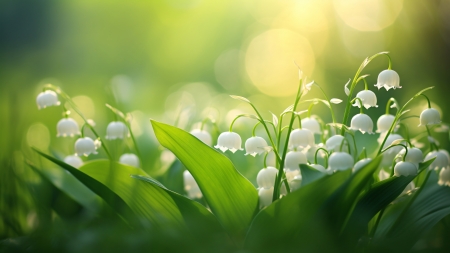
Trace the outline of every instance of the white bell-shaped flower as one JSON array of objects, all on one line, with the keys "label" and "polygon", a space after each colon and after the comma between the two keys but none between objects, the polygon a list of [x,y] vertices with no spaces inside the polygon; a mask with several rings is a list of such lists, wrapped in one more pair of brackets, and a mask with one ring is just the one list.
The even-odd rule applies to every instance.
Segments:
[{"label": "white bell-shaped flower", "polygon": [[345,140],[343,144],[344,137],[341,135],[335,135],[327,139],[325,144],[326,148],[329,152],[334,152],[341,151],[340,148],[340,147],[342,143],[342,150],[343,152],[347,152],[348,150],[348,144]]},{"label": "white bell-shaped flower", "polygon": [[297,190],[301,187],[302,178],[301,175],[296,175],[298,176],[295,176],[293,180],[289,182],[289,184],[291,192]]},{"label": "white bell-shaped flower", "polygon": [[[383,146],[383,149],[387,148],[389,146],[395,141],[402,139],[404,139],[401,135],[397,134],[391,134],[387,137],[386,141]],[[386,151],[385,153],[393,153],[397,154],[404,148],[401,146],[395,146]],[[381,141],[384,139],[384,136],[382,136],[383,138],[380,138],[380,142]],[[403,140],[401,143],[402,144],[406,144]]]},{"label": "white bell-shaped flower", "polygon": [[307,160],[306,156],[303,152],[299,151],[291,151],[287,153],[285,159],[285,165],[284,167],[288,169],[299,169],[299,165],[302,164],[307,164]]},{"label": "white bell-shaped flower", "polygon": [[370,158],[367,158],[360,160],[358,162],[357,161],[353,167],[352,172],[354,173],[362,168],[372,161],[372,159]]},{"label": "white bell-shaped flower", "polygon": [[120,163],[132,166],[138,168],[140,167],[140,162],[138,157],[137,156],[137,155],[130,153],[126,153],[122,155],[121,155],[119,159],[119,161]]},{"label": "white bell-shaped flower", "polygon": [[373,131],[373,122],[371,118],[368,115],[360,113],[361,114],[357,114],[352,118],[351,123],[350,129],[357,131],[358,130],[362,133],[374,134]]},{"label": "white bell-shaped flower", "polygon": [[437,170],[447,168],[445,167],[449,166],[449,158],[446,152],[443,151],[445,150],[438,150],[440,151],[435,151],[429,152],[426,156],[424,160],[427,161],[435,157],[436,158],[431,164],[429,168],[431,170]]},{"label": "white bell-shaped flower", "polygon": [[301,121],[302,127],[303,129],[307,129],[314,133],[315,134],[322,134],[322,132],[320,124],[316,119],[311,117],[312,118],[308,117],[307,118],[303,118]]},{"label": "white bell-shaped flower", "polygon": [[195,180],[191,174],[188,170],[183,171],[184,189],[188,195],[189,198],[194,199],[198,199],[202,198],[202,193],[198,185]]},{"label": "white bell-shaped flower", "polygon": [[62,118],[57,124],[57,137],[73,137],[76,135],[80,135],[80,132],[78,124],[74,119],[70,118]]},{"label": "white bell-shaped flower", "polygon": [[314,146],[314,135],[312,131],[308,129],[294,129],[290,134],[289,138],[289,142],[288,144],[290,149],[301,148],[308,148]]},{"label": "white bell-shaped flower", "polygon": [[276,156],[274,152],[272,151],[271,151],[267,154],[266,161],[266,165],[272,167],[276,167]]},{"label": "white bell-shaped flower", "polygon": [[353,168],[354,162],[354,160],[352,156],[347,153],[343,152],[335,152],[330,155],[328,162],[329,166],[329,170],[341,170],[341,171]]},{"label": "white bell-shaped flower", "polygon": [[439,174],[439,179],[438,184],[441,185],[449,186],[450,188],[450,167],[448,167],[443,169],[442,169]]},{"label": "white bell-shaped flower", "polygon": [[95,140],[95,141],[88,137],[82,137],[76,140],[74,147],[75,151],[75,152],[77,156],[87,156],[91,154],[97,154],[96,148],[100,147],[101,143],[99,140]]},{"label": "white bell-shaped flower", "polygon": [[399,75],[393,70],[383,70],[378,76],[377,84],[375,84],[375,88],[376,87],[379,89],[383,87],[387,90],[391,89],[391,88],[395,89],[397,88],[401,88],[400,84],[399,86],[400,80]]},{"label": "white bell-shaped flower", "polygon": [[[410,162],[416,165],[417,169],[418,167],[420,162],[421,164],[424,160],[423,153],[420,149],[416,148],[408,148],[408,151],[406,156],[405,159],[406,162]],[[401,154],[400,159],[403,158],[403,157],[405,153],[405,149],[404,148],[399,152],[400,156]]]},{"label": "white bell-shaped flower", "polygon": [[285,169],[284,172],[285,170],[286,181],[287,179],[288,183],[292,181],[296,176],[300,175],[300,169]]},{"label": "white bell-shaped flower", "polygon": [[381,116],[380,116],[377,121],[377,133],[382,133],[387,132],[390,128],[393,122],[394,122],[395,116],[390,114],[385,114]]},{"label": "white bell-shaped flower", "polygon": [[57,95],[54,91],[48,90],[45,91],[40,93],[39,93],[36,99],[36,104],[37,102],[38,109],[43,109],[50,106],[59,106],[60,104],[60,102]]},{"label": "white bell-shaped flower", "polygon": [[210,146],[212,145],[212,138],[209,132],[208,132],[204,130],[197,129],[193,129],[190,133],[191,134],[207,145]]},{"label": "white bell-shaped flower", "polygon": [[251,155],[255,157],[257,154],[261,154],[265,152],[265,150],[264,148],[268,146],[267,142],[261,137],[255,136],[254,137],[250,137],[250,138],[246,140],[245,145],[246,154],[244,155]]},{"label": "white bell-shaped flower", "polygon": [[273,195],[274,188],[272,187],[268,188],[260,188],[258,192],[260,207],[261,208],[263,208],[268,206],[272,203]]},{"label": "white bell-shaped flower", "polygon": [[278,172],[278,169],[277,169],[273,167],[268,167],[260,170],[257,176],[257,183],[259,188],[269,188],[274,186],[275,179]]},{"label": "white bell-shaped flower", "polygon": [[108,124],[106,132],[107,132],[106,139],[111,140],[119,139],[123,139],[129,136],[129,132],[128,128],[123,122],[117,121],[113,121]]},{"label": "white bell-shaped flower", "polygon": [[[363,106],[367,109],[371,107],[378,107],[377,103],[377,99],[376,95],[373,91],[369,90],[363,90],[359,92],[358,92],[356,96],[358,99],[359,97],[362,102]],[[361,107],[360,103],[361,102],[357,99],[353,105],[354,106]]]},{"label": "white bell-shaped flower", "polygon": [[401,161],[396,164],[394,168],[394,175],[398,177],[403,176],[413,176],[417,175],[418,171],[418,170],[415,164],[409,162],[405,162]]},{"label": "white bell-shaped flower", "polygon": [[241,138],[238,133],[232,132],[224,132],[220,134],[218,138],[218,142],[216,146],[213,146],[218,149],[220,149],[223,153],[227,150],[229,150],[233,153],[234,153],[238,150],[243,150],[241,146],[242,142]]},{"label": "white bell-shaped flower", "polygon": [[73,155],[69,155],[64,158],[64,162],[70,165],[75,168],[78,168],[82,166],[83,164],[83,163],[82,159],[78,156]]},{"label": "white bell-shaped flower", "polygon": [[422,113],[420,115],[420,122],[419,126],[423,126],[440,124],[441,123],[441,119],[439,111],[433,108],[429,108],[422,111]]}]

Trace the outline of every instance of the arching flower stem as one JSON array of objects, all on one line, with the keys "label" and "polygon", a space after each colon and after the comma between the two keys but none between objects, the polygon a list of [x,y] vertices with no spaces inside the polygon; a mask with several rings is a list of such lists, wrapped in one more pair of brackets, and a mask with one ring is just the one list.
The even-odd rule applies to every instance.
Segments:
[{"label": "arching flower stem", "polygon": [[406,158],[406,157],[408,153],[408,149],[406,145],[399,143],[397,144],[391,145],[387,147],[383,150],[382,151],[381,153],[383,153],[391,148],[395,147],[396,146],[401,146],[405,148],[405,153],[402,160],[403,160],[404,163]]},{"label": "arching flower stem", "polygon": [[431,102],[429,98],[424,94],[420,94],[426,98],[428,106],[428,108],[431,108]]},{"label": "arching flower stem", "polygon": [[82,118],[84,122],[89,128],[96,137],[98,139],[100,139],[101,143],[102,146],[110,161],[111,159],[112,161],[112,157],[104,142],[95,130],[88,122],[88,121],[83,114],[76,105],[68,94],[63,91],[58,87],[54,86],[50,84],[47,84],[44,88],[44,90],[51,90],[57,93],[58,94],[71,105],[72,109]]},{"label": "arching flower stem", "polygon": [[[363,114],[363,104],[361,99],[357,97],[354,97],[356,98],[352,99],[350,103],[352,103],[356,101],[357,99],[359,101],[360,105],[360,113]],[[345,129],[344,130],[345,132]]]},{"label": "arching flower stem", "polygon": [[328,101],[330,111],[332,119],[332,122],[335,123],[336,123],[336,121],[334,111],[331,105],[333,103],[331,103],[329,98],[326,94],[322,87],[319,84],[315,83],[314,83],[319,89],[322,93],[326,101]]},{"label": "arching flower stem", "polygon": [[326,167],[328,167],[328,162],[329,152],[324,148],[318,148],[315,153],[314,158],[314,164],[318,164],[317,158],[318,154],[319,151],[321,150],[325,152],[326,153],[325,166]]},{"label": "arching flower stem", "polygon": [[390,114],[390,107],[393,102],[396,106],[398,112],[399,107],[398,109],[398,107],[399,105],[396,99],[392,97],[388,100],[388,101],[386,105],[385,114]]},{"label": "arching flower stem", "polygon": [[[342,124],[346,125],[349,118],[350,111],[351,107],[351,102],[356,84],[359,80],[359,76],[362,71],[372,60],[381,55],[386,55],[388,58],[389,63],[388,68],[390,71],[391,67],[391,60],[388,54],[388,52],[380,52],[370,57],[365,59],[356,72],[354,77],[350,86],[347,103],[346,106],[343,119]],[[343,128],[341,131],[341,135],[344,135],[345,131]]]}]

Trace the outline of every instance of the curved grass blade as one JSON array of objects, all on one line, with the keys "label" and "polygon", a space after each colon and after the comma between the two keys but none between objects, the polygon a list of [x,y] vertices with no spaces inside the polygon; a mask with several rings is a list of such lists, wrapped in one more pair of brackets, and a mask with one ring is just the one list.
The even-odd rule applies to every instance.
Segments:
[{"label": "curved grass blade", "polygon": [[156,136],[160,144],[172,151],[191,173],[198,184],[206,201],[220,223],[231,236],[238,244],[243,241],[247,228],[258,208],[258,195],[254,186],[235,169],[231,161],[226,157],[200,141],[196,138],[185,131],[172,126],[151,120],[152,125]]}]

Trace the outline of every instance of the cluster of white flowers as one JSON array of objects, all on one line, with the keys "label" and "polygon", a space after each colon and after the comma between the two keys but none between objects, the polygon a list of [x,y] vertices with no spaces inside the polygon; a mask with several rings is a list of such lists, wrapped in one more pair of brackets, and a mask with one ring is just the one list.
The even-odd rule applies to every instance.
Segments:
[{"label": "cluster of white flowers", "polygon": [[[74,119],[69,117],[70,112],[64,109],[64,117],[58,122],[56,127],[57,131],[57,137],[72,137],[79,136],[74,143],[74,155],[69,155],[64,158],[64,162],[76,168],[83,166],[83,160],[79,157],[98,154],[97,149],[101,147],[102,143],[99,136],[94,140],[89,137],[85,137],[83,131],[85,126],[92,128],[95,124],[91,119],[87,120],[81,129],[78,124]],[[50,106],[59,106],[61,103],[58,98],[58,93],[63,92],[59,89],[56,89],[57,92],[48,89],[38,94],[36,101],[39,110]],[[105,138],[108,140],[123,139],[130,136],[129,129],[123,122],[118,121],[114,121],[109,123],[106,130],[107,134]],[[119,162],[130,166],[139,167],[139,158],[134,154],[124,154],[119,158]],[[65,97],[70,100],[67,95]]]},{"label": "cluster of white flowers", "polygon": [[[375,134],[373,121],[368,115],[363,113],[363,109],[377,108],[377,95],[367,87],[366,75],[353,80],[349,88],[350,80],[343,89],[348,97],[346,116],[350,113],[350,106],[360,108],[360,113],[353,116],[350,121],[350,126],[346,126],[348,118],[344,118],[343,124],[337,124],[334,120],[333,110],[330,104],[338,104],[343,101],[336,98],[329,100],[323,92],[326,100],[314,99],[310,101],[323,101],[330,109],[333,116],[333,123],[326,124],[316,115],[310,116],[311,105],[308,111],[308,116],[302,119],[300,115],[304,112],[295,112],[295,106],[287,109],[279,116],[280,120],[287,112],[292,114],[293,118],[299,118],[299,127],[291,130],[287,140],[287,149],[282,149],[283,143],[280,139],[282,129],[288,128],[293,125],[279,127],[279,133],[274,137],[266,130],[270,143],[262,137],[253,135],[245,141],[245,155],[255,156],[264,155],[264,166],[257,175],[257,182],[261,207],[268,206],[272,201],[279,176],[278,184],[280,197],[299,188],[302,180],[300,165],[305,164],[325,174],[330,174],[340,171],[351,169],[355,172],[363,168],[373,160],[366,155],[360,156],[356,147],[355,132],[359,131],[363,134]],[[407,135],[406,139],[398,133],[403,109],[393,97],[386,106],[386,113],[378,117],[376,133],[380,134],[378,147],[379,151],[375,156],[383,156],[379,172],[381,180],[391,176],[414,176],[418,174],[419,164],[430,159],[436,158],[429,168],[435,170],[440,170],[440,177],[439,184],[450,186],[450,173],[448,152],[438,148],[436,142],[430,144],[429,153],[424,157],[422,150],[414,146]],[[233,153],[241,149],[242,141],[240,135],[232,130],[232,124],[229,131],[220,134],[215,147],[225,153],[228,149]],[[389,69],[380,72],[375,86],[379,89],[383,87],[387,90],[401,88],[398,74],[389,65]],[[429,107],[420,114],[420,126],[425,126],[427,131],[431,135],[429,128],[435,125],[441,124],[440,114],[436,109],[432,108],[428,98],[422,94],[418,94],[427,98]],[[358,92],[355,97],[351,97],[358,81],[364,81],[365,89]],[[278,120],[269,122],[259,117],[254,116],[260,125],[273,124],[277,128]],[[311,89],[312,85],[320,86],[314,83],[310,83],[299,89],[305,94]],[[397,114],[393,115],[389,113],[392,107],[397,109]],[[250,103],[247,99],[236,96],[231,97]],[[324,143],[315,143],[316,139],[324,140]],[[406,189],[415,188],[413,182]],[[193,133],[202,141],[203,137]],[[284,173],[280,176],[280,167]],[[252,105],[256,112],[260,116],[256,108]],[[315,134],[322,138],[316,138]]]}]

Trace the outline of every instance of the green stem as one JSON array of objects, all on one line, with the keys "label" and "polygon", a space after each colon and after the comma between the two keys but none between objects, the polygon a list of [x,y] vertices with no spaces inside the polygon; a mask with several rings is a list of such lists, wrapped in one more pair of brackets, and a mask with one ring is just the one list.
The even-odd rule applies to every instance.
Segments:
[{"label": "green stem", "polygon": [[318,148],[315,153],[314,160],[314,164],[318,164],[317,158],[318,154],[319,151],[322,150],[326,153],[327,157],[326,160],[326,164],[328,159],[329,153],[325,148]]},{"label": "green stem", "polygon": [[[437,152],[439,149],[439,148],[435,142],[430,142],[430,150],[433,151],[433,147]],[[427,132],[428,136],[434,139],[431,134],[431,132],[428,126],[426,125]]]},{"label": "green stem", "polygon": [[428,104],[428,108],[431,108],[431,102],[429,98],[424,94],[420,94],[426,98]]},{"label": "green stem", "polygon": [[325,98],[328,102],[330,106],[331,107],[329,107],[333,123],[336,123],[335,115],[331,105],[333,103],[331,103],[329,98],[326,94],[323,89],[319,84],[315,83],[316,86],[319,87],[320,90]]},{"label": "green stem", "polygon": [[310,118],[311,116],[311,112],[314,105],[314,103],[311,103],[308,108],[307,117]]},{"label": "green stem", "polygon": [[355,97],[355,98],[351,100],[351,103],[355,102],[355,100],[358,100],[359,102],[360,114],[363,114],[363,108],[362,110],[363,106],[363,103],[361,99],[357,97]]},{"label": "green stem", "polygon": [[386,105],[385,114],[390,114],[390,107],[392,103],[396,104],[397,108],[398,111],[398,105],[399,105],[395,98],[391,97],[388,101]]},{"label": "green stem", "polygon": [[398,144],[391,145],[384,149],[384,151],[383,149],[381,153],[383,153],[391,148],[395,147],[396,146],[403,146],[405,149],[405,155],[403,157],[403,161],[405,161],[405,159],[408,153],[408,149],[406,145],[400,143]]}]

